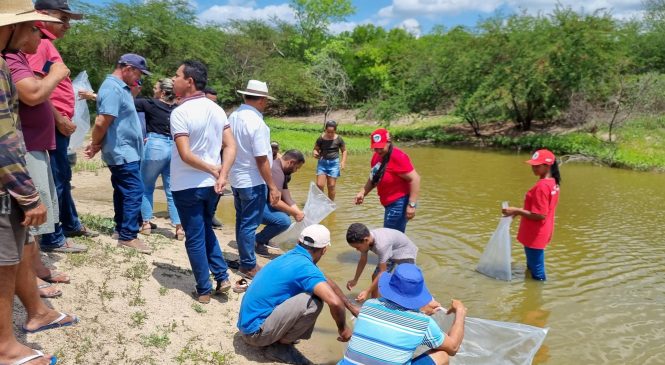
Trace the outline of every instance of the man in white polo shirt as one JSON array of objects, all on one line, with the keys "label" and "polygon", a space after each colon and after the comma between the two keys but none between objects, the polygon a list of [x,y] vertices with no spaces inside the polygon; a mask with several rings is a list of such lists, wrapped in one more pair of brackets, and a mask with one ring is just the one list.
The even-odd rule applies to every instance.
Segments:
[{"label": "man in white polo shirt", "polygon": [[207,68],[199,61],[186,61],[178,68],[174,81],[174,90],[177,96],[181,98],[181,105],[174,109],[171,115],[171,131],[175,144],[171,162],[171,188],[175,204],[181,219],[186,238],[185,245],[196,282],[195,296],[200,303],[209,303],[213,288],[209,279],[211,271],[217,283],[215,293],[219,294],[228,290],[231,286],[228,278],[227,265],[212,227],[212,219],[214,215],[218,196],[223,190],[236,154],[236,145],[223,109],[204,95],[203,91],[207,82]]},{"label": "man in white polo shirt", "polygon": [[231,170],[230,180],[233,192],[236,212],[236,238],[240,259],[239,274],[251,280],[261,267],[257,264],[254,250],[255,244],[256,230],[262,221],[263,211],[266,199],[270,198],[270,204],[274,205],[278,203],[281,195],[271,177],[272,153],[269,128],[264,122],[262,114],[268,104],[268,99],[275,99],[268,94],[268,88],[265,82],[250,80],[245,90],[237,90],[243,96],[244,102],[229,118],[233,134],[237,143],[237,154],[235,162]]}]

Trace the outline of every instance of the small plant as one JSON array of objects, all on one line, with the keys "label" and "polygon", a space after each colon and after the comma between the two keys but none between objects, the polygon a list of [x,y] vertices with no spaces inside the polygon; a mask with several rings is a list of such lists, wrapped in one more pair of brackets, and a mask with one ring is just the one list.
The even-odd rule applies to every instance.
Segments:
[{"label": "small plant", "polygon": [[196,312],[200,314],[207,313],[207,310],[202,307],[199,303],[193,303],[192,305],[192,309]]},{"label": "small plant", "polygon": [[157,332],[158,333],[153,333],[147,336],[141,336],[141,342],[144,346],[149,347],[154,347],[162,349],[166,348],[171,342],[169,338],[168,333],[164,332],[161,333]]},{"label": "small plant", "polygon": [[129,326],[135,327],[139,327],[143,326],[148,316],[146,312],[144,311],[140,311],[132,313],[130,317],[132,321]]},{"label": "small plant", "polygon": [[140,280],[148,277],[150,273],[149,267],[145,261],[140,261],[135,264],[126,270],[123,276],[129,278],[133,280]]},{"label": "small plant", "polygon": [[163,286],[159,288],[159,294],[160,296],[164,296],[168,293],[169,289],[165,287],[163,287]]}]

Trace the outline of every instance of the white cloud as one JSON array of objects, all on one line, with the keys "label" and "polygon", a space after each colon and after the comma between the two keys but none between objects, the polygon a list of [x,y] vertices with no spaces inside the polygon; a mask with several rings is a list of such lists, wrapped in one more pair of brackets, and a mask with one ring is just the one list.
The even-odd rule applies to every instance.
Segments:
[{"label": "white cloud", "polygon": [[568,6],[575,10],[582,10],[590,12],[600,9],[610,10],[619,18],[625,18],[639,13],[642,7],[642,0],[589,0],[585,1],[573,0],[561,0],[557,1],[547,0],[392,0],[392,4],[379,10],[377,16],[381,18],[396,18],[403,19],[421,16],[432,17],[458,14],[464,12],[472,12],[491,13],[502,7],[513,9],[522,8],[530,12],[547,11],[553,10],[557,3],[564,6]]},{"label": "white cloud", "polygon": [[401,22],[397,27],[403,29],[407,32],[415,36],[415,37],[419,37],[421,34],[421,27],[419,21],[414,18],[408,18]]},{"label": "white cloud", "polygon": [[199,14],[199,20],[204,23],[212,22],[221,24],[233,20],[269,20],[274,18],[291,23],[295,23],[295,16],[293,11],[288,4],[271,5],[260,8],[255,7],[256,3],[252,1],[230,0],[227,5],[215,5],[205,10]]}]

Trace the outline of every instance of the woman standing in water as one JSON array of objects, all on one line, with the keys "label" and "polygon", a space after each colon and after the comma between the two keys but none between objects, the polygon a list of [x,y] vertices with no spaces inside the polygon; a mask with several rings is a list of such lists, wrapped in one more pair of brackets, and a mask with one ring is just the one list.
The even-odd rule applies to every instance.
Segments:
[{"label": "woman standing in water", "polygon": [[559,187],[561,180],[557,161],[553,153],[545,148],[535,152],[531,159],[524,162],[530,164],[533,172],[539,179],[535,185],[526,193],[524,204],[524,208],[510,207],[502,209],[503,214],[507,216],[521,216],[520,226],[518,231],[517,240],[524,245],[527,263],[527,268],[531,273],[533,280],[546,281],[546,275],[544,257],[544,250],[551,240],[554,226],[555,212],[559,198]]},{"label": "woman standing in water", "polygon": [[175,238],[179,240],[184,239],[184,231],[171,194],[170,171],[170,165],[172,150],[174,144],[170,131],[170,114],[176,106],[172,80],[168,78],[163,78],[156,83],[153,90],[154,98],[150,99],[139,98],[135,99],[136,112],[144,112],[146,120],[146,136],[143,159],[141,163],[141,173],[144,185],[144,192],[141,210],[143,221],[140,233],[151,234],[151,220],[153,216],[153,195],[157,178],[161,175],[167,202],[167,207],[172,224],[175,225]]},{"label": "woman standing in water", "polygon": [[407,221],[415,217],[420,185],[420,177],[413,166],[407,154],[392,144],[389,132],[382,128],[374,131],[371,135],[371,147],[374,151],[371,161],[371,168],[370,177],[355,199],[355,204],[362,204],[366,195],[376,187],[381,203],[385,207],[384,218],[384,227],[395,229],[405,233]]},{"label": "woman standing in water", "polygon": [[[317,166],[317,178],[316,180],[317,186],[322,192],[327,184],[328,191],[328,196],[333,202],[335,199],[336,189],[336,181],[339,177],[341,172],[345,167],[347,154],[345,143],[341,136],[336,134],[337,122],[330,120],[325,123],[325,130],[316,141],[313,152],[313,156],[319,160]],[[341,153],[341,162],[340,159],[340,151]]]}]

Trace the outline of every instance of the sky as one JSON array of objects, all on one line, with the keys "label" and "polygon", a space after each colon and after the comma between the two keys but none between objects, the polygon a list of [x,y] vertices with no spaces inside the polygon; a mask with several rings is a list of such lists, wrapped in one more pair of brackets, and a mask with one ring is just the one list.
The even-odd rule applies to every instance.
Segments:
[{"label": "sky", "polygon": [[[615,17],[625,19],[642,16],[642,0],[491,0],[352,0],[356,12],[344,21],[332,24],[330,29],[334,34],[353,29],[356,25],[369,23],[389,29],[397,27],[405,29],[415,35],[421,35],[430,32],[434,26],[440,25],[449,28],[459,25],[473,26],[481,19],[489,17],[497,13],[508,14],[525,10],[530,13],[547,12],[553,9],[557,3],[565,6],[569,6],[574,10],[587,13],[600,9],[610,10]],[[190,0],[202,22],[213,21],[222,23],[234,19],[266,19],[276,18],[289,22],[294,22],[294,16],[287,0]],[[97,4],[103,4],[105,0],[87,0]]]}]

